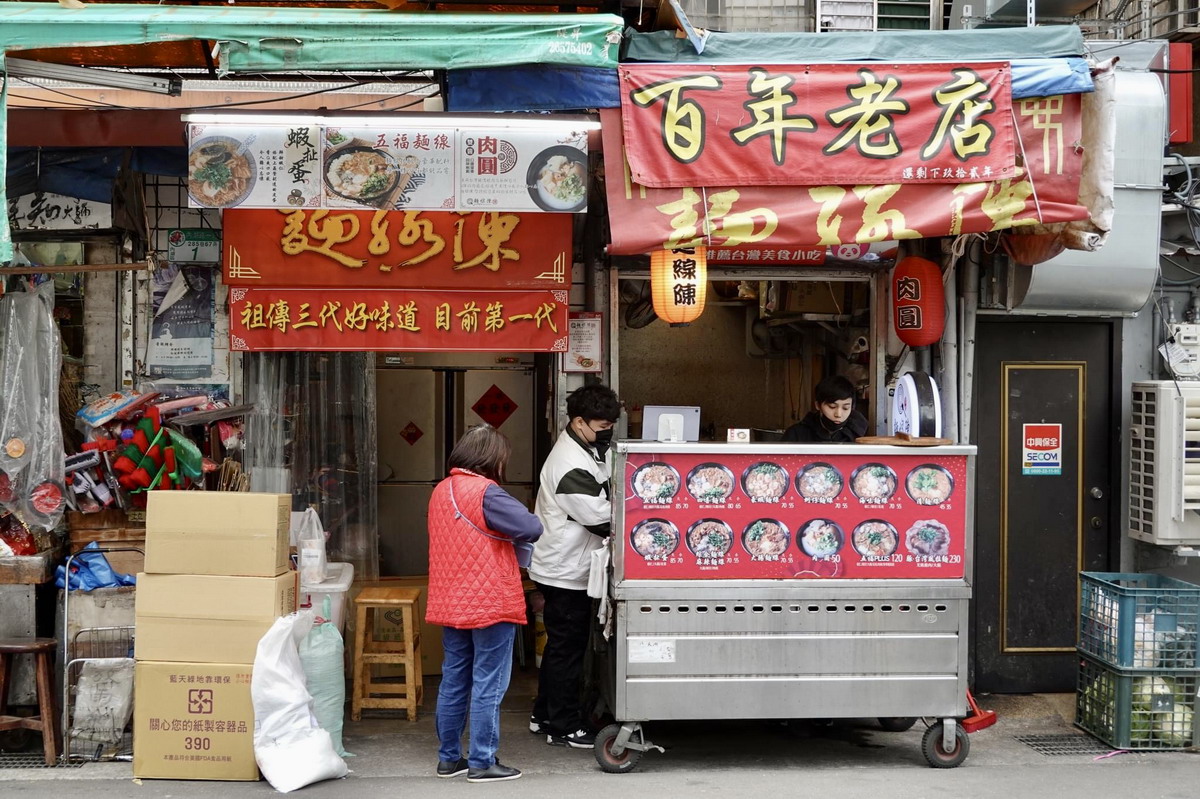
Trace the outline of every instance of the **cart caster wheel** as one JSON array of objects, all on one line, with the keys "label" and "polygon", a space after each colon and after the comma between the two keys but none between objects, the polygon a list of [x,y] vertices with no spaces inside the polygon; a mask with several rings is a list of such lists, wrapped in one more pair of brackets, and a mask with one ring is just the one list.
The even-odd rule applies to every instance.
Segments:
[{"label": "cart caster wheel", "polygon": [[628,747],[619,755],[612,753],[611,747],[621,729],[621,724],[611,724],[599,732],[595,737],[594,755],[597,762],[602,770],[607,773],[627,773],[633,771],[638,764],[643,753]]},{"label": "cart caster wheel", "polygon": [[945,751],[943,744],[943,722],[939,721],[929,726],[922,737],[922,752],[930,766],[937,768],[955,768],[965,761],[969,753],[970,745],[969,736],[960,725],[956,725],[955,732],[955,747],[953,751]]},{"label": "cart caster wheel", "polygon": [[879,717],[878,720],[883,730],[897,733],[907,731],[915,725],[917,718],[913,717]]}]

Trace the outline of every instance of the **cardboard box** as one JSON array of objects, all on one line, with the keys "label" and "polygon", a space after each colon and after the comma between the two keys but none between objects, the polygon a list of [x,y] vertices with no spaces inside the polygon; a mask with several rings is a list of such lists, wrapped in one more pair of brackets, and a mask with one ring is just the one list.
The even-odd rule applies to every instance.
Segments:
[{"label": "cardboard box", "polygon": [[146,572],[153,574],[223,575],[257,577],[274,577],[289,569],[289,534],[291,499],[289,495],[231,492],[149,491],[146,525]]},{"label": "cardboard box", "polygon": [[133,777],[138,778],[250,781],[260,779],[253,748],[254,716],[250,689],[251,667],[245,664],[171,663],[140,661],[135,665],[135,697],[133,745]]},{"label": "cardboard box", "polygon": [[137,588],[135,657],[139,660],[203,663],[252,663],[259,640],[278,617],[296,611],[299,579],[295,571],[271,578],[140,574]]}]

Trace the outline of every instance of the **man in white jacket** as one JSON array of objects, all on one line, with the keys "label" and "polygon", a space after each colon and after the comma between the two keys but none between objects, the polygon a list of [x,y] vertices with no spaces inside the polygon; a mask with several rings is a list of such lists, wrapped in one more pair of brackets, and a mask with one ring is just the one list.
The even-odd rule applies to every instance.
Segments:
[{"label": "man in white jacket", "polygon": [[592,603],[586,592],[592,551],[602,546],[609,534],[611,514],[610,484],[611,454],[608,450],[621,407],[616,394],[606,386],[595,384],[579,388],[567,397],[568,426],[561,433],[541,471],[535,511],[545,531],[534,547],[529,573],[545,598],[543,616],[547,639],[539,672],[538,692],[530,722],[530,732],[546,735],[547,744],[592,749],[595,736],[584,721],[581,702],[583,664],[592,622]]}]

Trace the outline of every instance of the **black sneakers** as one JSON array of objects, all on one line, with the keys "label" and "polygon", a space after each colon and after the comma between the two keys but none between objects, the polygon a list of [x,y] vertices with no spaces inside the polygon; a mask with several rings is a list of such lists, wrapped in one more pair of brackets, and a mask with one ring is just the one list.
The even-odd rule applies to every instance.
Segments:
[{"label": "black sneakers", "polygon": [[544,734],[548,734],[549,731],[544,727],[544,722],[531,714],[529,724],[529,731],[533,734],[537,735]]},{"label": "black sneakers", "polygon": [[523,773],[519,770],[502,764],[497,761],[486,769],[469,768],[467,782],[472,783],[497,782],[519,779]]},{"label": "black sneakers", "polygon": [[556,746],[566,746],[578,749],[594,749],[595,734],[585,729],[580,729],[572,733],[561,735],[550,733],[547,734],[547,743]]},{"label": "black sneakers", "polygon": [[442,778],[452,778],[468,772],[468,763],[465,758],[461,758],[456,761],[439,761],[437,768],[437,777]]}]

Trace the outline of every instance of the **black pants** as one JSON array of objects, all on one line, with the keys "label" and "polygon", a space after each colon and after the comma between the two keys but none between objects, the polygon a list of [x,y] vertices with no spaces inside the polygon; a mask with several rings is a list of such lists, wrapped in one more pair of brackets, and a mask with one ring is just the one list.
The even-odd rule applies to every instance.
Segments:
[{"label": "black pants", "polygon": [[545,600],[543,616],[547,637],[538,676],[538,695],[533,706],[533,716],[543,722],[543,726],[556,733],[568,734],[583,727],[581,696],[584,657],[588,646],[592,621],[592,601],[585,590],[574,590],[538,584]]}]

